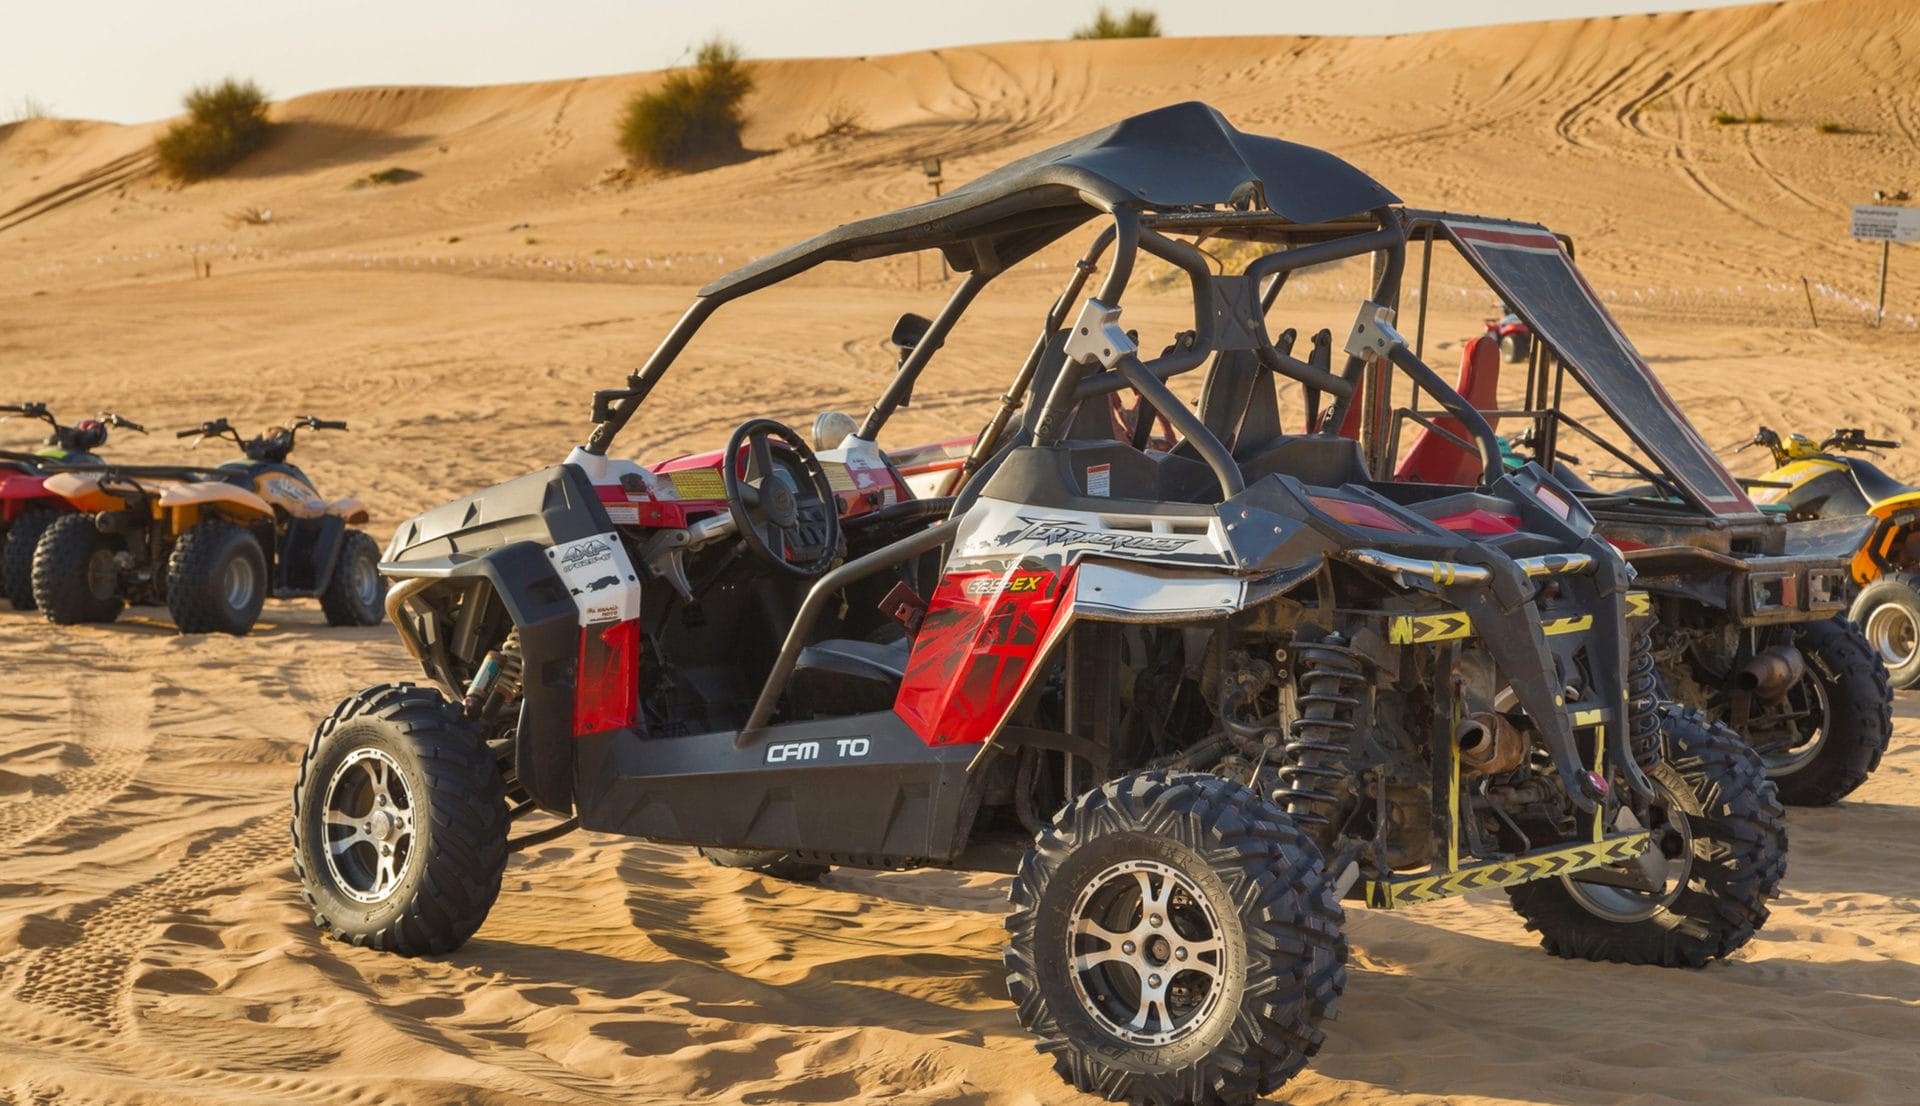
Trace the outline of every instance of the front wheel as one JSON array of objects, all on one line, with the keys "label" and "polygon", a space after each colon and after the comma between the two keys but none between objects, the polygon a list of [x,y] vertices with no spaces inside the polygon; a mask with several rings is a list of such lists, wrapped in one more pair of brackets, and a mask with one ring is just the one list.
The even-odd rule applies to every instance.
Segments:
[{"label": "front wheel", "polygon": [[31,577],[34,604],[49,621],[61,625],[112,622],[124,607],[117,553],[108,538],[99,531],[91,514],[76,513],[60,516],[47,527],[35,547]]},{"label": "front wheel", "polygon": [[177,540],[170,558],[166,588],[166,603],[180,633],[224,633],[238,636],[247,634],[257,620],[268,590],[266,559],[252,530],[214,516],[189,527]]},{"label": "front wheel", "polygon": [[403,684],[372,687],[341,703],[317,729],[301,764],[292,823],[295,868],[316,925],[339,941],[407,955],[440,955],[458,948],[479,929],[498,895],[506,862],[508,818],[499,768],[480,736],[436,690]]},{"label": "front wheel", "polygon": [[1062,811],[1025,854],[1012,887],[1006,959],[1008,986],[1021,1023],[1038,1037],[1037,1050],[1053,1056],[1056,1073],[1079,1089],[1117,1100],[1163,1104],[1243,1104],[1286,1083],[1317,1052],[1345,982],[1343,916],[1314,843],[1279,809],[1241,785],[1213,775],[1154,773],[1130,775],[1089,793]]},{"label": "front wheel", "polygon": [[1875,580],[1863,589],[1851,607],[1849,619],[1861,629],[1871,648],[1879,655],[1887,670],[1891,687],[1904,690],[1920,684],[1920,575],[1909,573],[1889,573]]},{"label": "front wheel", "polygon": [[378,625],[383,619],[386,582],[379,572],[380,547],[372,538],[362,531],[349,529],[344,533],[331,576],[319,599],[329,626]]},{"label": "front wheel", "polygon": [[[1734,733],[1697,712],[1668,706],[1660,707],[1665,756],[1649,773],[1653,788],[1651,866],[1630,862],[1619,872],[1579,873],[1509,887],[1510,902],[1549,953],[1563,958],[1698,968],[1743,946],[1763,924],[1786,865],[1787,841],[1783,810],[1757,756]],[[1607,879],[1631,873],[1641,879]]]}]

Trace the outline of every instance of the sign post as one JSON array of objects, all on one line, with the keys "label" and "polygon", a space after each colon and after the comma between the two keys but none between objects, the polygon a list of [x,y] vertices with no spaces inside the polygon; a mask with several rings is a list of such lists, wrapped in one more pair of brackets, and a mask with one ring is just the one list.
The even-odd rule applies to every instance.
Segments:
[{"label": "sign post", "polygon": [[[1895,241],[1920,241],[1920,208],[1893,206],[1878,203],[1873,205],[1855,205],[1852,210],[1851,235],[1855,240],[1878,241],[1882,246],[1879,272],[1875,328],[1879,327],[1884,320],[1890,246]],[[1875,191],[1875,201],[1908,199],[1904,191],[1890,197],[1883,191]]]}]

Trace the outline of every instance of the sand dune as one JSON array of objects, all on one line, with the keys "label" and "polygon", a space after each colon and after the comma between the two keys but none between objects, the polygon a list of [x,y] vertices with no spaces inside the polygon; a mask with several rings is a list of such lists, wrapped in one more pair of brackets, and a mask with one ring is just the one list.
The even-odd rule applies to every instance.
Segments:
[{"label": "sand dune", "polygon": [[[298,412],[351,420],[350,434],[305,436],[295,457],[328,494],[364,497],[380,532],[425,506],[558,458],[585,430],[588,397],[639,361],[700,281],[816,229],[926,197],[920,158],[943,157],[949,182],[1145,107],[1204,97],[1242,126],[1324,146],[1372,171],[1411,203],[1541,219],[1580,238],[1582,262],[1711,441],[1737,439],[1756,424],[1920,436],[1914,380],[1920,263],[1897,253],[1886,329],[1862,325],[1874,252],[1845,238],[1845,209],[1877,187],[1920,187],[1920,10],[1902,2],[1822,2],[1370,39],[1224,39],[998,45],[874,58],[760,63],[745,162],[684,178],[623,173],[610,134],[621,102],[657,74],[496,87],[348,89],[277,103],[280,138],[226,179],[177,190],[158,183],[144,152],[155,127],[40,120],[0,128],[0,394],[86,414],[105,406],[169,430],[224,414],[246,429]],[[353,688],[410,673],[391,630],[331,631],[310,604],[274,604],[250,639],[182,639],[151,609],[104,628],[57,630],[23,614],[0,620],[0,1102],[122,1103],[1075,1102],[1019,1030],[1000,983],[1002,880],[959,873],[835,873],[814,889],[714,869],[679,849],[582,834],[514,859],[499,906],[475,942],[443,961],[400,961],[323,942],[302,913],[288,855],[287,813],[296,760],[314,721]],[[1909,1103],[1920,1016],[1920,700],[1902,698],[1894,747],[1877,777],[1839,809],[1794,812],[1792,869],[1771,925],[1732,961],[1695,974],[1564,963],[1541,954],[1497,893],[1398,915],[1350,911],[1356,970],[1326,1051],[1285,1093],[1293,1103]],[[646,458],[707,444],[750,413],[803,423],[819,408],[864,405],[892,370],[884,337],[895,314],[937,301],[912,259],[817,276],[735,313],[695,346],[622,445]],[[1057,263],[988,296],[890,433],[905,443],[983,420],[1059,276]],[[1358,292],[1339,271],[1316,275],[1299,321],[1337,325]],[[1489,305],[1438,301],[1430,332],[1444,354]],[[868,134],[788,147],[841,103],[861,110]],[[115,439],[123,456],[174,459],[182,448],[161,433]],[[1129,317],[1171,323],[1179,306],[1145,296]],[[422,174],[400,186],[351,186],[389,166]],[[1809,327],[1802,276],[1817,284],[1821,330]],[[1920,479],[1919,452],[1890,459],[1893,472]],[[1717,109],[1771,121],[1716,127]],[[265,226],[234,223],[247,206],[274,213]],[[0,447],[31,440],[9,422]]]}]

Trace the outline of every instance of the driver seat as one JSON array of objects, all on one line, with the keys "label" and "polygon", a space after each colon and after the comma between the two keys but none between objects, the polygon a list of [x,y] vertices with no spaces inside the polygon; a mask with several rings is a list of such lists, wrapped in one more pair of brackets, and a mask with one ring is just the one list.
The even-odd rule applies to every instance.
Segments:
[{"label": "driver seat", "polygon": [[910,650],[910,641],[904,636],[886,643],[840,638],[826,639],[807,646],[799,653],[787,691],[796,713],[801,716],[868,713],[887,710],[893,705],[904,676]]}]

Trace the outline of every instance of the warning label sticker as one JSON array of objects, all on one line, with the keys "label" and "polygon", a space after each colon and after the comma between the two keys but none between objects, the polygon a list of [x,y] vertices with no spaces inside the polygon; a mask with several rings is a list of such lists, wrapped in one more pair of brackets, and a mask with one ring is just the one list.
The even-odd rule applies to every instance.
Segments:
[{"label": "warning label sticker", "polygon": [[1086,475],[1087,494],[1091,496],[1110,497],[1110,482],[1111,464],[1100,464],[1088,467]]}]

